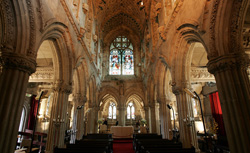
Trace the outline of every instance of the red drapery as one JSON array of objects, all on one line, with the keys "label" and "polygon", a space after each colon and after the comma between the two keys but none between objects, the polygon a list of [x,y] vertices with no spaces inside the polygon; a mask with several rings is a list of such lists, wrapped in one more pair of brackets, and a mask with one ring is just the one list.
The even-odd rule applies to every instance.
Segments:
[{"label": "red drapery", "polygon": [[35,121],[36,113],[37,115],[38,100],[34,99],[37,97],[34,95],[31,97],[30,106],[30,111],[29,116],[28,125],[27,129],[33,130]]},{"label": "red drapery", "polygon": [[214,92],[216,93],[212,93],[209,95],[211,108],[212,112],[212,115],[215,120],[218,124],[218,132],[217,134],[225,136],[226,135],[224,125],[222,114],[221,106],[218,94],[218,92]]}]

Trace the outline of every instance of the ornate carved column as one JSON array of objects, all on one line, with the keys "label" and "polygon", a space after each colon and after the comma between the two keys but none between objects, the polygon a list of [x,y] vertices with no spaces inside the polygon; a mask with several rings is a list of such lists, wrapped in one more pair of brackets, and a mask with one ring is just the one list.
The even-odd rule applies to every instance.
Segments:
[{"label": "ornate carved column", "polygon": [[170,139],[169,134],[169,129],[171,129],[170,115],[170,111],[167,107],[167,104],[171,101],[167,101],[166,97],[164,96],[163,96],[159,99],[160,107],[160,113],[161,129],[161,133],[164,139]]},{"label": "ornate carved column", "polygon": [[64,139],[66,127],[66,120],[68,101],[68,97],[71,92],[71,85],[66,84],[61,80],[57,80],[54,86],[54,95],[53,99],[52,104],[50,119],[48,134],[48,136],[46,144],[46,153],[51,153],[53,152],[53,148],[57,146],[57,147],[61,148],[64,147]]},{"label": "ornate carved column", "polygon": [[247,73],[247,67],[249,63],[249,60],[246,54],[242,54],[238,53],[239,54],[232,54],[220,56],[216,58],[210,60],[208,64],[208,68],[209,72],[214,74],[215,76],[217,86],[222,109],[224,122],[230,148],[230,152],[234,153],[239,152],[245,153],[249,152],[250,140],[250,106],[250,86],[249,79]]},{"label": "ornate carved column", "polygon": [[35,72],[36,64],[35,60],[26,56],[12,52],[5,52],[1,50],[0,55],[0,91],[1,89],[0,96],[0,121],[1,119],[0,133],[1,137],[0,142],[0,152],[5,153],[13,153],[15,148],[18,131],[18,128],[21,116],[22,107],[23,107],[26,90],[29,77],[31,73]]},{"label": "ornate carved column", "polygon": [[182,143],[184,148],[191,148],[193,145],[196,149],[196,152],[199,152],[198,142],[197,138],[196,133],[194,122],[193,110],[192,109],[193,107],[191,102],[191,98],[188,94],[184,92],[182,88],[174,88],[173,91],[176,96],[178,110],[179,124],[180,140]]}]

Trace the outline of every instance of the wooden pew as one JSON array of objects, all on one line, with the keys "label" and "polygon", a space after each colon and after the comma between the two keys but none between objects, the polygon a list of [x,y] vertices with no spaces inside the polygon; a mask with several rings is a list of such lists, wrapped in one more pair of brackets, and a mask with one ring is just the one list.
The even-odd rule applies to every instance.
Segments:
[{"label": "wooden pew", "polygon": [[89,148],[84,149],[74,148],[76,149],[68,148],[54,148],[54,153],[108,153],[104,150],[106,149],[100,148],[93,148],[89,149]]},{"label": "wooden pew", "polygon": [[195,153],[195,148],[193,147],[191,148],[147,148],[144,150],[139,153]]},{"label": "wooden pew", "polygon": [[174,148],[182,148],[182,144],[180,143],[175,143],[171,140],[163,139],[137,139],[136,142],[136,149],[134,149],[138,152],[139,152],[145,148],[149,147],[156,148],[161,147],[165,148],[163,147]]}]

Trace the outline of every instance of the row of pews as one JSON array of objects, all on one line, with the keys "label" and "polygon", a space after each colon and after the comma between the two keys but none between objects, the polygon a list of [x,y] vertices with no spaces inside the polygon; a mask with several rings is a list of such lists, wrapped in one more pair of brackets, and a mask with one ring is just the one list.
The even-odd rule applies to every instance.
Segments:
[{"label": "row of pews", "polygon": [[182,147],[182,143],[173,141],[172,140],[162,139],[162,137],[161,135],[153,134],[134,134],[133,137],[133,146],[136,153],[195,153],[195,149],[194,147],[190,148],[184,148]]},{"label": "row of pews", "polygon": [[83,136],[83,139],[78,141],[77,140],[75,144],[67,144],[66,148],[56,148],[54,149],[54,153],[112,153],[113,151],[113,142],[112,135],[110,134],[88,134],[87,136]]}]

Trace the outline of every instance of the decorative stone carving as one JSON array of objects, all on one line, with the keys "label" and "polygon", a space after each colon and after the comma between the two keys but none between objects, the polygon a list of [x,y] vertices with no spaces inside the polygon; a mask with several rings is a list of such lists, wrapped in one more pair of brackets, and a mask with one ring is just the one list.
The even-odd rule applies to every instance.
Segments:
[{"label": "decorative stone carving", "polygon": [[156,13],[159,14],[162,7],[162,4],[158,2],[155,7]]},{"label": "decorative stone carving", "polygon": [[216,72],[228,70],[226,69],[232,69],[236,67],[239,68],[247,68],[247,67],[249,64],[249,60],[248,56],[244,53],[241,53],[237,54],[230,54],[222,56],[217,57],[210,60],[207,65],[209,73],[216,74]]},{"label": "decorative stone carving", "polygon": [[31,75],[29,79],[29,82],[52,82],[54,78],[54,71],[53,67],[49,67],[41,68],[38,67],[36,70],[36,72]]},{"label": "decorative stone carving", "polygon": [[98,38],[99,37],[95,34],[94,36],[93,34],[93,41],[96,42],[97,42]]},{"label": "decorative stone carving", "polygon": [[85,33],[86,33],[86,29],[82,27],[80,27],[80,32],[78,36],[78,39],[79,41],[83,38]]},{"label": "decorative stone carving", "polygon": [[78,6],[78,0],[73,0],[73,4],[74,6]]},{"label": "decorative stone carving", "polygon": [[250,28],[245,28],[247,29],[243,29],[243,46],[246,50],[246,48],[250,48]]},{"label": "decorative stone carving", "polygon": [[213,81],[215,80],[214,76],[210,73],[208,72],[207,68],[193,68],[195,67],[191,68],[191,80],[197,82],[208,82]]},{"label": "decorative stone carving", "polygon": [[31,4],[33,4],[32,0],[27,0],[26,3],[28,7],[29,16],[30,26],[30,37],[29,41],[30,39],[29,47],[27,55],[32,57],[35,58],[36,56],[35,44],[36,40],[36,29],[35,14],[33,10],[33,5]]},{"label": "decorative stone carving", "polygon": [[83,3],[82,6],[83,12],[86,14],[89,10],[89,5],[87,3]]},{"label": "decorative stone carving", "polygon": [[160,26],[158,29],[158,31],[162,40],[165,41],[166,40],[166,36],[164,32],[164,26]]},{"label": "decorative stone carving", "polygon": [[151,37],[150,33],[149,35],[148,33],[146,36],[146,40],[148,43]]},{"label": "decorative stone carving", "polygon": [[11,52],[0,52],[0,65],[1,69],[7,68],[8,69],[17,69],[21,71],[27,72],[29,75],[35,72],[36,66],[36,62],[35,60],[24,55]]}]

